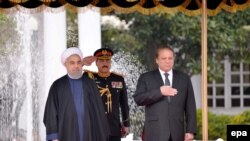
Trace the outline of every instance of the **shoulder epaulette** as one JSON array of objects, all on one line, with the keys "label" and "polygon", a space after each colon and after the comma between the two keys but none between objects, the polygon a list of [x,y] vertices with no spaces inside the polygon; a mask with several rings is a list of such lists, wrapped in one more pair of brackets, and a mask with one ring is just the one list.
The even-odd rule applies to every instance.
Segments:
[{"label": "shoulder epaulette", "polygon": [[84,69],[84,73],[85,71],[87,73],[89,78],[94,79],[94,74],[97,73],[89,70]]}]

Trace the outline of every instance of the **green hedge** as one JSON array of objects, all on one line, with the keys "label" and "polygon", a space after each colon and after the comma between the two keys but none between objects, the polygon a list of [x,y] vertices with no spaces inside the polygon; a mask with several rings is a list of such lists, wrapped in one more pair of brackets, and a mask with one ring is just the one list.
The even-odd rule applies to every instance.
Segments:
[{"label": "green hedge", "polygon": [[[250,111],[246,111],[242,113],[237,115],[231,116],[233,115],[218,115],[208,112],[208,132],[209,140],[215,140],[219,138],[226,140],[227,132],[227,125],[230,124],[235,124],[239,125],[246,124],[250,124]],[[198,126],[198,130],[197,134],[195,138],[198,140],[201,140],[202,138],[202,114],[201,110],[198,110],[197,112]]]}]

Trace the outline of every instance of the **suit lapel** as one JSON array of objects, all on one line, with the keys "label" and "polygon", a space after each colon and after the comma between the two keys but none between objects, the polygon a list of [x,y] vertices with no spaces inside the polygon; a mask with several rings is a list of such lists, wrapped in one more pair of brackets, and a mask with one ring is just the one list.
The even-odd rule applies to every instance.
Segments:
[{"label": "suit lapel", "polygon": [[179,86],[177,85],[181,83],[179,83],[180,79],[178,74],[174,69],[173,71],[173,75],[172,86],[173,88],[177,88]]},{"label": "suit lapel", "polygon": [[158,86],[159,85],[160,86],[164,85],[164,83],[159,70],[157,68],[154,72],[154,77],[156,78]]}]

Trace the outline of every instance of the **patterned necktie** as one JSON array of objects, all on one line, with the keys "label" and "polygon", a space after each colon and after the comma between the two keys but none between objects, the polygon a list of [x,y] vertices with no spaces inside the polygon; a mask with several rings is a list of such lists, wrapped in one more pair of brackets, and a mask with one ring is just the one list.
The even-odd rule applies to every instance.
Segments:
[{"label": "patterned necktie", "polygon": [[[168,78],[169,74],[168,73],[164,73],[165,77],[165,84],[166,86],[170,86],[170,82]],[[170,101],[170,96],[167,96],[168,100],[169,103]]]},{"label": "patterned necktie", "polygon": [[166,86],[170,86],[170,82],[168,78],[169,74],[168,73],[164,73],[165,77],[165,84]]}]

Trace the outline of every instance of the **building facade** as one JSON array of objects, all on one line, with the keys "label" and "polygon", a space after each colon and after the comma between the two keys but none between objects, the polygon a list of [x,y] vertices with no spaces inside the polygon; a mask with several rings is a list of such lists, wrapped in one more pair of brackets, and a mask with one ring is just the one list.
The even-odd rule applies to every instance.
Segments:
[{"label": "building facade", "polygon": [[[220,64],[223,66],[224,70],[224,79],[218,80],[213,80],[212,82],[208,82],[207,88],[208,100],[208,105],[209,111],[210,111],[216,114],[237,114],[242,112],[246,110],[250,110],[250,64],[248,63],[232,63],[228,60],[230,59],[226,59]],[[202,98],[201,89],[201,75],[197,75],[192,77],[192,80],[194,88],[196,99],[197,108],[201,108],[201,96]]]}]

